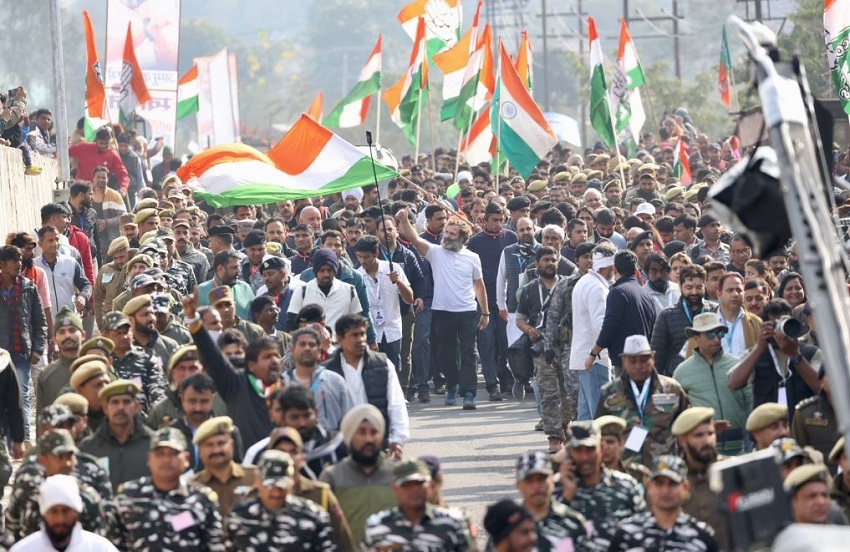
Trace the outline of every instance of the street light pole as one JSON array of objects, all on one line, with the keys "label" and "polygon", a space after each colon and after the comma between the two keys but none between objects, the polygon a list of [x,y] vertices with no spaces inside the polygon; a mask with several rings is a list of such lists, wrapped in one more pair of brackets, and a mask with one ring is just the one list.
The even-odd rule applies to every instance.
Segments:
[{"label": "street light pole", "polygon": [[56,141],[59,170],[58,176],[60,180],[70,180],[70,167],[68,147],[68,127],[64,65],[64,53],[61,28],[59,0],[50,0],[50,21],[53,56],[53,87],[55,95],[55,114],[54,121],[56,125]]}]

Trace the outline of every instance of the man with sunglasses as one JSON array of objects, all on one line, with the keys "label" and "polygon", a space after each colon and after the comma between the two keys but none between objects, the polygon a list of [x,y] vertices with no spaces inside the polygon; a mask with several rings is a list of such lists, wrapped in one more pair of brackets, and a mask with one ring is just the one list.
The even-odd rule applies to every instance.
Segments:
[{"label": "man with sunglasses", "polygon": [[685,329],[686,335],[693,340],[695,347],[694,354],[678,366],[672,376],[687,393],[692,406],[712,408],[718,417],[714,423],[717,430],[717,450],[724,455],[737,455],[743,452],[747,416],[752,404],[752,390],[750,385],[734,391],[728,386],[728,373],[737,363],[739,358],[725,352],[721,346],[728,333],[728,327],[719,320],[715,313],[703,313],[694,317],[693,325]]}]

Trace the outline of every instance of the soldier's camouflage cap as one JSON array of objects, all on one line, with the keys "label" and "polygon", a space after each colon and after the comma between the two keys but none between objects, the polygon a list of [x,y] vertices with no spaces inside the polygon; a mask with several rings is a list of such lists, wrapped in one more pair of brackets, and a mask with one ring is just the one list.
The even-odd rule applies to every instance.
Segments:
[{"label": "soldier's camouflage cap", "polygon": [[67,422],[76,420],[75,415],[69,407],[63,404],[53,404],[43,408],[39,413],[38,424],[41,426],[51,426],[56,428]]},{"label": "soldier's camouflage cap", "polygon": [[290,489],[294,483],[294,463],[292,457],[287,453],[276,450],[267,450],[261,457],[257,468],[264,487],[278,487],[284,489]]},{"label": "soldier's camouflage cap", "polygon": [[156,431],[151,439],[150,450],[154,450],[161,447],[170,448],[179,452],[184,452],[188,449],[185,437],[180,430],[172,427],[163,427]]},{"label": "soldier's camouflage cap", "polygon": [[38,454],[58,456],[72,452],[75,453],[79,452],[73,439],[69,431],[62,429],[56,429],[43,434],[38,441]]},{"label": "soldier's camouflage cap", "polygon": [[131,323],[128,317],[123,312],[117,311],[108,312],[104,317],[104,325],[103,329],[107,331],[113,331],[125,326],[131,326]]},{"label": "soldier's camouflage cap", "polygon": [[408,460],[400,463],[393,468],[393,484],[399,486],[412,481],[419,481],[423,482],[431,480],[430,471],[426,464],[420,460]]},{"label": "soldier's camouflage cap", "polygon": [[684,460],[680,457],[672,455],[662,455],[653,459],[650,468],[650,478],[654,479],[658,477],[666,477],[678,483],[680,483],[687,478],[687,465]]},{"label": "soldier's camouflage cap", "polygon": [[778,438],[773,441],[770,446],[772,450],[774,450],[780,458],[782,463],[784,463],[798,457],[805,459],[805,454],[803,449],[799,445],[795,439],[791,438]]},{"label": "soldier's camouflage cap", "polygon": [[601,442],[601,432],[599,427],[595,421],[573,421],[568,425],[567,446],[571,448],[580,447],[597,447]]},{"label": "soldier's camouflage cap", "polygon": [[553,473],[552,461],[546,453],[540,452],[530,452],[522,453],[517,460],[516,467],[516,480],[521,481],[533,474],[552,475]]},{"label": "soldier's camouflage cap", "polygon": [[158,292],[150,294],[151,300],[151,306],[154,313],[165,313],[169,312],[170,307],[171,303],[171,298],[167,293]]}]

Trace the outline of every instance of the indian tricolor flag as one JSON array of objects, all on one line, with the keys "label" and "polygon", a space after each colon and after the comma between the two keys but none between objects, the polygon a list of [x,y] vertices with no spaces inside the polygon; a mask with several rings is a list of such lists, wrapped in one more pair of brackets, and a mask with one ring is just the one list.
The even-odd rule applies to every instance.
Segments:
[{"label": "indian tricolor flag", "polygon": [[512,63],[500,39],[499,49],[500,53],[500,66],[499,79],[495,89],[491,119],[493,130],[497,137],[499,149],[524,178],[528,177],[542,158],[557,144],[558,140],[537,104],[534,101]]},{"label": "indian tricolor flag", "polygon": [[522,37],[515,65],[517,72],[531,94],[533,91],[533,50],[526,30],[522,30]]},{"label": "indian tricolor flag", "polygon": [[487,100],[491,99],[495,88],[495,80],[492,53],[492,33],[488,23],[479,37],[477,48],[469,60],[464,76],[464,80],[458,100],[458,104],[454,119],[454,127],[462,131],[468,128],[472,118],[484,105]]},{"label": "indian tricolor flag", "polygon": [[472,126],[467,136],[465,136],[461,144],[460,152],[468,164],[475,165],[485,162],[490,162],[495,154],[495,139],[490,120],[490,109],[483,109],[481,113]]},{"label": "indian tricolor flag", "polygon": [[148,102],[151,98],[141,69],[136,57],[132,37],[131,23],[129,22],[125,43],[120,81],[120,87],[119,108],[122,121],[131,122],[131,115],[138,107]]},{"label": "indian tricolor flag", "polygon": [[850,0],[825,0],[824,7],[824,33],[829,67],[837,94],[842,104],[844,112],[850,116],[850,47]]},{"label": "indian tricolor flag", "polygon": [[357,82],[354,87],[333,109],[325,119],[324,124],[329,128],[349,128],[365,124],[371,100],[372,95],[379,92],[381,87],[382,37],[379,36],[377,43],[364,66],[361,70]]},{"label": "indian tricolor flag", "polygon": [[591,83],[590,113],[591,125],[601,137],[606,145],[613,148],[616,144],[616,139],[612,122],[612,114],[608,98],[606,80],[603,65],[603,54],[594,19],[589,16],[588,21],[588,33],[590,44]]},{"label": "indian tricolor flag", "polygon": [[639,142],[641,130],[646,118],[642,103],[639,87],[645,84],[645,79],[635,46],[626,24],[625,20],[621,20],[620,40],[617,61],[611,88],[610,99],[615,116],[617,133],[621,133],[628,130],[631,137],[635,144]]},{"label": "indian tricolor flag", "polygon": [[451,47],[457,43],[460,37],[460,31],[462,20],[462,0],[416,0],[403,8],[398,15],[398,19],[406,33],[415,41],[417,40],[418,18],[424,18],[426,26],[427,55],[429,60],[438,53]]},{"label": "indian tricolor flag", "polygon": [[[302,115],[280,142],[265,155],[244,144],[228,144],[214,147],[195,156],[176,172],[184,182],[196,181],[194,193],[216,208],[243,205],[265,204],[333,194],[374,183],[373,167],[369,156],[334,134],[307,115]],[[375,161],[374,168],[379,182],[397,177],[397,172]]]},{"label": "indian tricolor flag", "polygon": [[416,148],[417,136],[417,129],[421,108],[420,102],[427,100],[428,72],[428,66],[425,55],[425,19],[420,17],[417,34],[411,54],[408,68],[403,77],[384,93],[383,97],[389,108],[392,120],[402,129],[409,142]]},{"label": "indian tricolor flag", "polygon": [[690,186],[693,182],[691,169],[690,167],[688,155],[684,148],[682,139],[680,139],[674,152],[674,174],[680,181],[683,186]]},{"label": "indian tricolor flag", "polygon": [[199,111],[199,100],[198,71],[197,66],[195,64],[178,82],[178,94],[177,113],[176,117],[178,121],[183,118]]},{"label": "indian tricolor flag", "polygon": [[472,26],[461,38],[457,44],[433,57],[433,62],[443,74],[443,85],[442,92],[444,103],[441,112],[441,122],[453,119],[457,110],[458,101],[464,82],[464,77],[469,63],[477,46],[479,21],[482,2],[479,1]]}]

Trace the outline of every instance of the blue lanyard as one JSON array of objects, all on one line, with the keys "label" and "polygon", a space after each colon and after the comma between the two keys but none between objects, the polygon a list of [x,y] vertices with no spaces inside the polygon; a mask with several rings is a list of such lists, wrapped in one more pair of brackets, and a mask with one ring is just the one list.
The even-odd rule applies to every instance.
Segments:
[{"label": "blue lanyard", "polygon": [[651,380],[647,379],[643,384],[640,393],[638,392],[636,384],[630,380],[636,403],[641,423],[643,427],[644,415],[651,388]]},{"label": "blue lanyard", "polygon": [[[686,316],[691,324],[693,324],[693,316],[691,313],[686,301],[682,301],[682,308]],[[701,308],[699,313],[696,314],[700,314],[702,313],[702,309]]]},{"label": "blue lanyard", "polygon": [[741,318],[739,315],[731,325],[727,334],[726,341],[727,348],[726,352],[731,354],[734,335],[737,326]]}]

